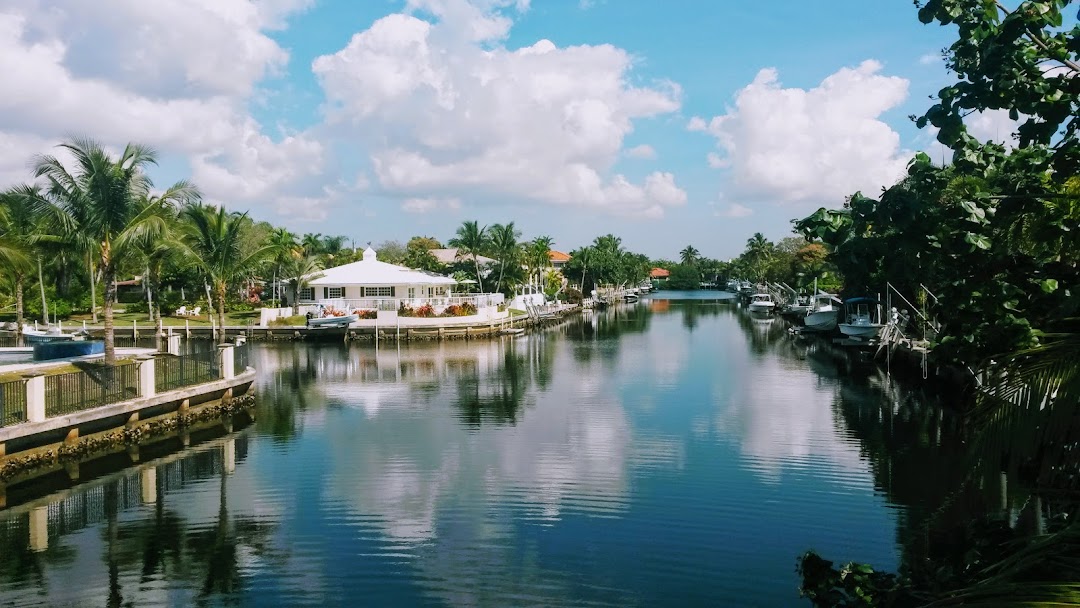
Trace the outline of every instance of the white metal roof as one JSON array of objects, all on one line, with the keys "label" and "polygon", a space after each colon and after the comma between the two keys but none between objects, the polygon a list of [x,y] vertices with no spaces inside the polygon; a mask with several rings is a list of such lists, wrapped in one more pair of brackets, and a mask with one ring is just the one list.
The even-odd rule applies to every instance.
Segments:
[{"label": "white metal roof", "polygon": [[370,246],[364,251],[363,260],[320,271],[321,276],[308,282],[312,286],[361,285],[453,285],[457,282],[451,278],[378,261],[376,253]]}]

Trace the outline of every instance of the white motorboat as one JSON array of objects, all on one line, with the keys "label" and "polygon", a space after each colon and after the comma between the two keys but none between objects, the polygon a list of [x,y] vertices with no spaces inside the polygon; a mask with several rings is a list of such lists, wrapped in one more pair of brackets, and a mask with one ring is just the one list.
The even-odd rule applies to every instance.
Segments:
[{"label": "white motorboat", "polygon": [[85,334],[81,333],[65,333],[59,326],[51,326],[44,330],[27,326],[24,326],[23,333],[23,337],[27,344],[38,344],[51,342],[70,341],[83,338]]},{"label": "white motorboat", "polygon": [[885,325],[882,321],[880,304],[876,299],[864,297],[850,299],[844,302],[844,323],[838,323],[839,330],[849,338],[861,340],[869,340],[877,337]]},{"label": "white motorboat", "polygon": [[330,316],[318,318],[312,318],[307,320],[307,326],[311,328],[345,327],[358,320],[358,315],[335,316]]},{"label": "white motorboat", "polygon": [[765,313],[771,312],[776,308],[776,303],[770,294],[766,293],[759,293],[753,295],[747,307],[750,312]]},{"label": "white motorboat", "polygon": [[814,297],[811,309],[803,319],[804,331],[815,332],[829,332],[836,329],[838,322],[838,316],[843,304],[837,297],[831,294],[820,293]]}]

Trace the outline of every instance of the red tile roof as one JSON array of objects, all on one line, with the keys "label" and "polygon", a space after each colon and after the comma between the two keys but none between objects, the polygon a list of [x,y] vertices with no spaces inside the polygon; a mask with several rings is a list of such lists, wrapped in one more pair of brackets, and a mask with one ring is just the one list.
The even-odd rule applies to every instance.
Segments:
[{"label": "red tile roof", "polygon": [[565,253],[558,251],[553,250],[549,250],[548,254],[551,261],[554,262],[566,262],[570,260],[571,256]]},{"label": "red tile roof", "polygon": [[650,272],[650,278],[664,278],[669,277],[671,271],[661,268],[653,268]]}]

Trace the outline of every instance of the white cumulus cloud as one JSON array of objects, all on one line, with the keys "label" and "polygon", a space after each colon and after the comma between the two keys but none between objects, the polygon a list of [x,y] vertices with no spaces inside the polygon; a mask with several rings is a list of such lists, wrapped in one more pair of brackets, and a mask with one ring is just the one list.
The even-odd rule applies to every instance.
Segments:
[{"label": "white cumulus cloud", "polygon": [[311,133],[287,133],[272,138],[246,110],[261,80],[284,69],[289,55],[266,32],[282,27],[287,17],[311,4],[311,0],[160,0],[150,3],[139,0],[105,0],[93,3],[47,3],[30,0],[0,8],[0,73],[4,74],[5,93],[0,96],[0,141],[18,143],[0,153],[0,178],[10,183],[30,180],[27,164],[32,154],[46,152],[71,134],[87,135],[116,150],[131,140],[157,147],[163,158],[184,159],[191,168],[191,176],[209,201],[240,208],[261,206],[278,213],[318,218],[321,206],[337,191],[336,178],[328,174],[324,145]]},{"label": "white cumulus cloud", "polygon": [[640,144],[642,145],[635,146],[626,150],[625,154],[628,158],[651,160],[657,158],[657,154],[654,148],[647,144]]},{"label": "white cumulus cloud", "polygon": [[716,212],[715,215],[719,217],[738,218],[742,218],[747,217],[753,214],[753,209],[737,203],[731,203],[724,209]]},{"label": "white cumulus cloud", "polygon": [[883,186],[892,185],[903,173],[912,153],[901,149],[899,135],[880,118],[883,113],[899,105],[907,96],[908,80],[882,75],[880,62],[869,60],[854,68],[844,68],[827,77],[816,87],[810,89],[786,88],[781,85],[777,69],[762,69],[750,84],[737,92],[733,104],[726,113],[707,120],[694,116],[687,125],[688,130],[704,132],[715,137],[719,153],[707,157],[711,167],[727,167],[732,179],[732,193],[745,199],[789,203],[835,204],[858,189],[875,196]]},{"label": "white cumulus cloud", "polygon": [[313,69],[327,97],[326,118],[337,132],[351,132],[367,144],[376,181],[384,193],[404,199],[455,198],[581,206],[628,215],[659,216],[668,207],[685,203],[686,195],[670,173],[654,172],[638,184],[611,170],[621,154],[624,138],[634,130],[634,121],[676,112],[680,106],[681,89],[668,81],[640,87],[628,84],[633,58],[626,52],[610,45],[559,47],[546,39],[516,50],[499,44],[509,31],[512,10],[522,10],[528,3],[502,1],[414,0],[409,6],[418,12],[388,15],[353,37],[344,49],[315,59]]}]

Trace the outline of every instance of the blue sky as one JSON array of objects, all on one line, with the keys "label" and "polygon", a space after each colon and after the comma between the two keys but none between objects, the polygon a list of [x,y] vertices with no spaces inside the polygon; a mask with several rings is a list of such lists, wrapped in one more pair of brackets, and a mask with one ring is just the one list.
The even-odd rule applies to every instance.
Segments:
[{"label": "blue sky", "polygon": [[[67,3],[31,2],[25,7],[0,9],[1,55],[8,85],[25,92],[1,104],[0,137],[12,151],[0,156],[0,180],[24,180],[26,158],[75,131],[117,146],[131,140],[148,142],[162,151],[157,183],[191,177],[211,200],[302,232],[341,233],[362,243],[427,234],[445,240],[464,219],[517,223],[526,238],[548,233],[567,252],[608,231],[621,236],[627,248],[670,259],[689,243],[711,257],[734,257],[756,230],[775,240],[790,235],[790,221],[823,205],[835,206],[856,189],[872,193],[896,179],[913,150],[942,151],[909,121],[950,78],[937,55],[951,40],[952,28],[920,25],[910,1],[843,0],[826,4],[786,1],[765,3],[544,0],[276,0],[164,1],[151,13],[130,0],[106,0],[96,13]],[[1008,123],[988,115],[972,129],[997,140],[1008,136]],[[90,48],[99,62],[83,60]]]}]

